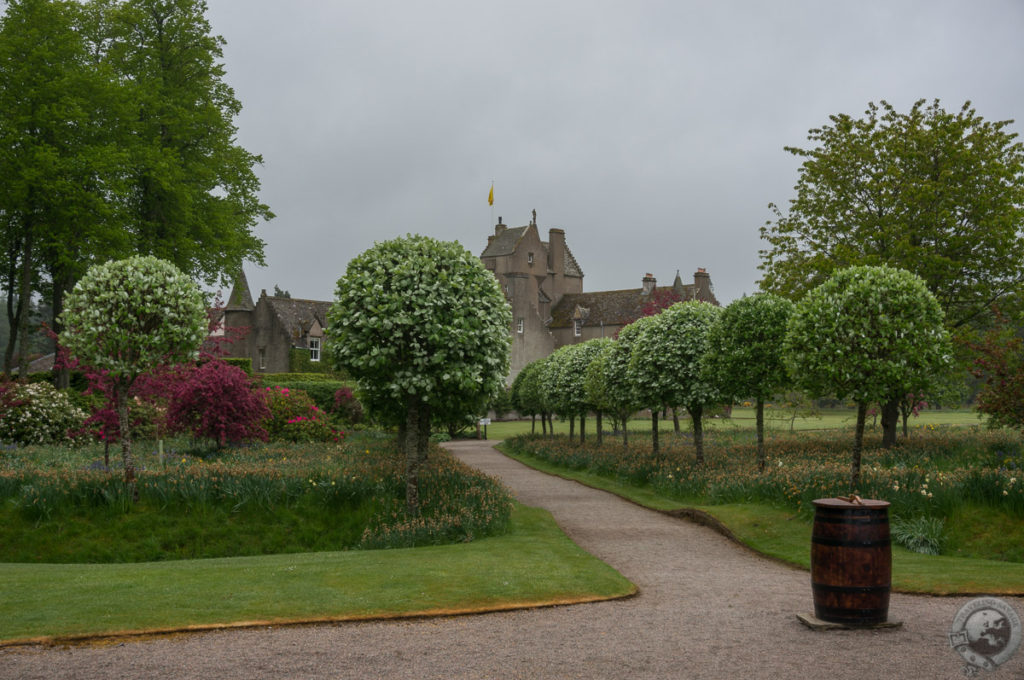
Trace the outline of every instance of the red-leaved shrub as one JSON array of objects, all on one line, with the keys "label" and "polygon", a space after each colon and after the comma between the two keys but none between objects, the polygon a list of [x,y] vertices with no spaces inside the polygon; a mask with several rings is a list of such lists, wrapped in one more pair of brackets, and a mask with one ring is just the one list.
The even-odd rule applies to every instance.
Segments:
[{"label": "red-leaved shrub", "polygon": [[194,437],[213,439],[219,448],[229,443],[239,443],[257,439],[266,440],[267,434],[260,424],[271,415],[265,399],[253,385],[250,379],[243,370],[219,360],[212,360],[198,367],[176,389],[170,403],[167,416],[170,427],[175,430],[191,432]]}]

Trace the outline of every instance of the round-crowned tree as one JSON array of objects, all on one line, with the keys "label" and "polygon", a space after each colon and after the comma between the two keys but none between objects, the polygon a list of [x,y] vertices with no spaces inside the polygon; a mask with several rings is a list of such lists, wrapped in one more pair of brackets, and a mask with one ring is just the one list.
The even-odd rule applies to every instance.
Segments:
[{"label": "round-crowned tree", "polygon": [[485,269],[481,261],[457,242],[443,242],[416,234],[380,243],[352,259],[337,286],[335,300],[329,312],[327,352],[336,367],[343,368],[359,381],[364,403],[382,419],[398,424],[406,461],[406,510],[411,517],[419,514],[418,471],[426,455],[432,414],[450,415],[455,411],[476,415],[503,386],[508,372],[511,312],[494,276]]},{"label": "round-crowned tree", "polygon": [[128,393],[137,378],[158,368],[197,358],[199,349],[206,335],[208,322],[203,298],[197,286],[173,264],[151,256],[136,256],[92,266],[67,297],[61,320],[64,329],[60,335],[60,343],[82,364],[107,373],[117,410],[126,483],[135,497],[135,465],[131,450],[131,435],[128,408]]},{"label": "round-crowned tree", "polygon": [[631,351],[630,370],[640,391],[653,407],[684,406],[691,417],[697,463],[703,463],[703,438],[702,421],[704,408],[722,400],[721,395],[702,370],[702,363],[709,350],[708,336],[722,308],[704,302],[689,301],[677,303],[652,318],[637,338]]},{"label": "round-crowned tree", "polygon": [[791,301],[771,293],[761,293],[736,299],[725,308],[709,333],[708,345],[715,350],[705,355],[704,368],[708,377],[728,399],[753,398],[756,404],[757,460],[761,472],[765,467],[764,430],[764,402],[786,386],[789,379],[784,359],[783,347],[788,323],[794,306]]},{"label": "round-crowned tree", "polygon": [[785,346],[791,373],[798,385],[814,396],[829,394],[851,399],[859,406],[849,480],[854,492],[859,482],[861,453],[866,412],[870,402],[885,402],[911,392],[924,392],[947,371],[951,361],[951,347],[942,309],[921,278],[905,270],[888,267],[859,266],[841,270],[806,295],[797,305],[788,325]]}]

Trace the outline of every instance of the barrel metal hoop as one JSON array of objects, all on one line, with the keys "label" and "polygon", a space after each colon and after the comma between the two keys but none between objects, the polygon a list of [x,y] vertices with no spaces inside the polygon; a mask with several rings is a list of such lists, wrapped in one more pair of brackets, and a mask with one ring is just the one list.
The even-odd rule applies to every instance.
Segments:
[{"label": "barrel metal hoop", "polygon": [[891,584],[868,586],[842,586],[830,585],[817,582],[812,582],[812,587],[822,592],[851,593],[867,593],[886,592],[891,590]]},{"label": "barrel metal hoop", "polygon": [[891,538],[872,540],[841,538],[835,538],[812,536],[812,543],[825,546],[854,547],[860,547],[865,548],[891,546]]}]

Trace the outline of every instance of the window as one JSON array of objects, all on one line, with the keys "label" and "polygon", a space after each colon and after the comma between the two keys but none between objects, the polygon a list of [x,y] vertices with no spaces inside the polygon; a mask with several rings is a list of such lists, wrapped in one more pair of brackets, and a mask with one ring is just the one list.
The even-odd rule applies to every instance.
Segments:
[{"label": "window", "polygon": [[518,318],[517,323],[517,333],[521,334],[524,333],[524,319],[522,318]]},{"label": "window", "polygon": [[582,334],[582,330],[583,324],[582,320],[574,320],[574,335],[579,338]]},{"label": "window", "polygon": [[258,352],[259,366],[259,370],[266,370],[266,351],[264,348],[260,348]]},{"label": "window", "polygon": [[531,265],[534,263],[534,253],[530,252],[528,254],[528,264]]},{"label": "window", "polygon": [[310,362],[320,362],[320,355],[321,343],[320,338],[309,338],[308,346],[310,353]]}]

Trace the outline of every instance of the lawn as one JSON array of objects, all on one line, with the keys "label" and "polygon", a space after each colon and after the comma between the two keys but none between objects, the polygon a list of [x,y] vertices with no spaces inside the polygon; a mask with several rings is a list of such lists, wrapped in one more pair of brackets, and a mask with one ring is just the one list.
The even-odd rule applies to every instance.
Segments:
[{"label": "lawn", "polygon": [[[766,408],[766,431],[773,432],[801,431],[848,428],[852,430],[857,414],[851,409],[823,409],[813,414],[800,413],[794,418],[791,410],[779,408]],[[981,423],[978,412],[972,409],[928,409],[909,419],[908,427],[917,427],[947,425],[954,426],[969,426]],[[755,426],[755,412],[753,408],[733,407],[730,418],[711,418],[705,420],[705,428],[712,430],[753,430]],[[501,421],[493,420],[487,428],[487,435],[489,439],[503,440],[532,431],[529,419],[516,421]],[[651,428],[650,418],[633,418],[628,423],[630,431],[649,432]],[[675,429],[671,417],[659,420],[659,432],[670,432]],[[569,434],[569,421],[555,420],[555,434]],[[680,428],[685,431],[691,428],[689,417],[683,413],[680,417]],[[866,432],[880,431],[880,426],[869,417]],[[596,421],[593,417],[587,420],[587,435],[592,436]],[[539,420],[536,424],[536,433],[542,431]]]},{"label": "lawn", "polygon": [[291,622],[354,620],[368,618],[463,613],[625,597],[635,592],[635,586],[610,567],[581,550],[562,533],[546,511],[516,505],[508,534],[460,544],[406,549],[303,553],[248,557],[121,564],[0,564],[0,645],[29,640],[56,640],[90,636]]},{"label": "lawn", "polygon": [[[721,431],[709,433],[705,466],[696,466],[688,436],[664,438],[661,458],[651,456],[650,438],[634,437],[627,449],[617,439],[599,447],[592,440],[583,447],[562,437],[523,437],[507,441],[500,447],[508,454],[536,468],[616,493],[650,508],[677,513],[685,508],[713,518],[722,530],[761,553],[808,569],[813,512],[812,499],[848,494],[848,452],[852,433],[847,430],[775,434],[769,441],[769,468],[763,473],[757,472],[750,432]],[[894,544],[894,589],[935,594],[1024,593],[1024,488],[1024,443],[1018,433],[929,425],[918,428],[894,450],[881,450],[877,437],[868,439],[860,495],[891,501],[891,522],[918,517],[937,517],[945,521],[941,556],[923,555]]]}]

